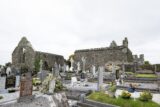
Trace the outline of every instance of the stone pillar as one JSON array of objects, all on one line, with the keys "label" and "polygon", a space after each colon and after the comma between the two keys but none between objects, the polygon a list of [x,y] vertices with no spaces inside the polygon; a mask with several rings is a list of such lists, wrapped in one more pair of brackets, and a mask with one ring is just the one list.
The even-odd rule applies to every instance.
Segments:
[{"label": "stone pillar", "polygon": [[43,80],[42,81],[43,75],[43,69],[42,71],[43,61],[41,59],[39,64],[40,66],[40,67],[39,71],[41,76],[40,75],[41,79],[40,77],[41,80],[41,84]]},{"label": "stone pillar", "polygon": [[157,65],[155,65],[155,74],[157,71]]},{"label": "stone pillar", "polygon": [[99,67],[98,72],[98,91],[100,91],[103,85],[103,77],[104,67],[100,66],[102,67]]}]

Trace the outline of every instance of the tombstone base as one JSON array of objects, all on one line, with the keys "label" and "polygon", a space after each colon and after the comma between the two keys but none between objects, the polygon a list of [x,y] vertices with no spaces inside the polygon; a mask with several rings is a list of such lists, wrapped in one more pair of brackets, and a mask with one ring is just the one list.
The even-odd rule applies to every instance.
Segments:
[{"label": "tombstone base", "polygon": [[17,102],[19,103],[23,102],[24,103],[28,103],[32,102],[35,98],[35,95],[31,95],[33,96],[28,96],[20,97]]}]

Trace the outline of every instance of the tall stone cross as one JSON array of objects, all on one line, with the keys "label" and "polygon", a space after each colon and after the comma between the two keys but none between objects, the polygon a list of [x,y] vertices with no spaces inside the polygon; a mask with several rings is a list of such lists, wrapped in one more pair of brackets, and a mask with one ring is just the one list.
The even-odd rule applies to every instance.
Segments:
[{"label": "tall stone cross", "polygon": [[98,91],[100,91],[103,85],[103,77],[104,67],[102,65],[100,68],[99,66],[98,73],[98,85],[97,83],[98,87]]},{"label": "tall stone cross", "polygon": [[86,61],[86,57],[82,57],[81,59],[83,63],[83,72],[85,72],[85,67]]},{"label": "tall stone cross", "polygon": [[43,72],[42,68],[43,66],[43,60],[40,60],[39,66],[40,65],[39,71],[41,75],[41,82],[42,84]]}]

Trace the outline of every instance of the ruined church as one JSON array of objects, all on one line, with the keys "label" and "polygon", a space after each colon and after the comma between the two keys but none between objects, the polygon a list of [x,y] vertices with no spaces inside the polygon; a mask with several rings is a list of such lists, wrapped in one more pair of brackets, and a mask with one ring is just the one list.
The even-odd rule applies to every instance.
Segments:
[{"label": "ruined church", "polygon": [[128,46],[129,42],[128,44],[128,39],[126,38],[122,41],[122,45],[118,46],[115,41],[112,41],[109,47],[98,48],[88,49],[76,50],[74,54],[74,58],[75,62],[80,62],[82,66],[82,59],[80,58],[85,57],[86,59],[86,66],[85,64],[86,69],[90,69],[92,65],[99,66],[106,66],[104,65],[110,62],[118,63],[121,64],[123,63],[132,65],[136,63],[137,64],[139,65],[144,63],[144,56],[142,53],[139,58],[137,55],[132,55],[132,51],[131,51]]},{"label": "ruined church", "polygon": [[29,70],[33,71],[35,67],[35,62],[39,61],[38,62],[38,64],[41,59],[43,62],[43,69],[47,69],[46,70],[54,66],[55,62],[56,63],[59,65],[63,65],[64,63],[64,57],[62,55],[58,55],[49,53],[42,52],[34,50],[31,44],[27,39],[26,37],[23,37],[20,41],[18,45],[14,50],[12,54],[12,64],[15,68],[20,69],[25,66],[28,68],[29,68]]}]

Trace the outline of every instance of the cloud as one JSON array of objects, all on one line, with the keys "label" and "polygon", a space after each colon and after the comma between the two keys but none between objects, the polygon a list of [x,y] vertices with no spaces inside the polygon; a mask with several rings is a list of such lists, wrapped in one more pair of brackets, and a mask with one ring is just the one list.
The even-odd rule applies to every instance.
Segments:
[{"label": "cloud", "polygon": [[0,46],[1,51],[0,58],[3,60],[0,60],[0,64],[3,64],[11,60],[11,56],[12,52],[18,43],[22,36],[26,36],[36,50],[59,54],[65,55],[65,59],[76,50],[78,49],[100,47],[105,47],[109,46],[110,42],[114,40],[121,46],[123,38],[127,36],[129,40],[129,46],[134,54],[144,53],[147,59],[154,63],[159,63],[159,55],[160,51],[158,46],[160,38],[159,36],[160,34],[159,30],[160,26],[160,15],[159,10],[160,0],[140,0],[142,1],[136,0],[129,1],[127,0],[111,0],[113,1],[105,0],[41,0],[0,0],[0,33],[1,37],[0,41],[1,45]]}]

